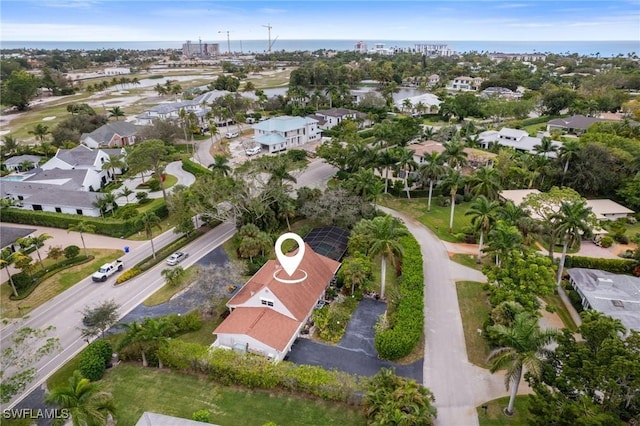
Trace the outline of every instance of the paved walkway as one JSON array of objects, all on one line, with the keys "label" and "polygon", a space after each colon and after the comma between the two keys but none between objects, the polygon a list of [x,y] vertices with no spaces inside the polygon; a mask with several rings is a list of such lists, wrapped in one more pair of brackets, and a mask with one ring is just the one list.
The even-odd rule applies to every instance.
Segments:
[{"label": "paved walkway", "polygon": [[[137,192],[147,192],[149,198],[153,199],[162,198],[162,191],[157,191],[151,192],[147,190],[137,188],[143,181],[143,177],[137,175],[135,176],[124,180],[122,185],[119,189],[115,191],[117,193],[126,187],[133,191],[134,191],[134,194],[129,195],[128,202],[126,197],[122,196],[118,197],[116,201],[119,206],[123,206],[129,203],[136,203],[135,192]],[[183,170],[181,161],[176,161],[166,164],[165,173],[175,176],[178,180],[174,186],[166,189],[166,193],[170,194],[175,185],[191,186],[195,181],[195,176],[192,174]],[[149,179],[150,172],[145,172],[144,179],[145,181]]]}]

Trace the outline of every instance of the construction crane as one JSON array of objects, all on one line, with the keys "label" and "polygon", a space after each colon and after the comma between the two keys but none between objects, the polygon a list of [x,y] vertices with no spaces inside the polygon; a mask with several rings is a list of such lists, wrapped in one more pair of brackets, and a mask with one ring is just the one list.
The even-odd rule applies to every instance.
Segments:
[{"label": "construction crane", "polygon": [[230,47],[230,36],[229,38],[230,31],[228,30],[224,31],[218,31],[219,35],[221,33],[226,33],[227,37],[228,52],[227,52],[230,56],[231,52]]},{"label": "construction crane", "polygon": [[268,53],[271,53],[272,44],[271,39],[271,32],[272,26],[269,24],[265,25],[261,25],[264,27],[268,29]]}]

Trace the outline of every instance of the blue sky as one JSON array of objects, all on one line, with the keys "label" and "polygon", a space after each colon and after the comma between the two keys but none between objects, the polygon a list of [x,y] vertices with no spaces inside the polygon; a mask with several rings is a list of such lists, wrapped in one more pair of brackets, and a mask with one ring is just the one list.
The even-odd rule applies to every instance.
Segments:
[{"label": "blue sky", "polygon": [[226,34],[217,32],[230,30],[230,38],[237,40],[267,39],[267,29],[261,25],[272,24],[272,38],[289,39],[437,40],[563,41],[584,40],[640,40],[640,0],[506,1],[479,0],[473,1],[382,1],[372,0],[348,1],[316,0],[282,1],[275,0],[263,1],[150,0],[142,1],[80,0],[2,0],[0,6],[0,37],[4,40],[55,41],[169,41],[190,40],[226,41]]}]

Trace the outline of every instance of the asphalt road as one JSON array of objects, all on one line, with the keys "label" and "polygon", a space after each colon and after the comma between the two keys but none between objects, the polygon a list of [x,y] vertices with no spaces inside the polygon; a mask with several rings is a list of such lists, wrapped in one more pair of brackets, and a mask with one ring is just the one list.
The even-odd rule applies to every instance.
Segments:
[{"label": "asphalt road", "polygon": [[[6,347],[13,331],[20,327],[42,328],[53,325],[56,329],[52,336],[59,337],[63,351],[44,358],[34,366],[37,370],[37,379],[20,395],[12,400],[7,406],[12,407],[23,397],[38,387],[58,368],[78,353],[87,344],[80,335],[81,311],[86,306],[93,306],[103,301],[112,299],[121,306],[118,314],[123,317],[165,284],[160,272],[167,266],[162,262],[143,274],[115,288],[115,277],[110,277],[108,281],[103,283],[95,283],[87,278],[33,311],[27,318],[3,327],[0,345]],[[220,225],[184,248],[191,254],[182,264],[185,269],[232,237],[236,230],[233,225],[224,223]],[[151,253],[149,242],[121,258],[131,267]],[[154,239],[155,247],[161,247],[180,236],[169,231]]]}]

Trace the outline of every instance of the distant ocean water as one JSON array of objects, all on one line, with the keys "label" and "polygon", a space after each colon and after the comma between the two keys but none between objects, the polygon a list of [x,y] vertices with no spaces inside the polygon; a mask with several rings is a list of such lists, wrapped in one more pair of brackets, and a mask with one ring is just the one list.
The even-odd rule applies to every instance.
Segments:
[{"label": "distant ocean water", "polygon": [[[594,55],[598,54],[602,57],[613,57],[621,54],[625,56],[632,53],[640,54],[640,41],[636,40],[610,41],[405,41],[383,40],[362,40],[371,48],[377,43],[383,43],[386,47],[413,48],[416,43],[440,43],[447,44],[453,49],[460,53],[475,51],[479,52],[526,53],[550,53],[563,54]],[[184,41],[122,41],[86,42],[60,41],[0,41],[0,49],[18,49],[23,48],[73,50],[125,49],[139,50],[172,49],[180,49]],[[344,51],[353,50],[355,43],[361,40],[278,40],[273,43],[272,51],[313,51],[321,49],[326,49]],[[267,52],[268,44],[267,40],[235,40],[231,39],[230,44],[232,52],[255,53]],[[221,53],[227,52],[227,41],[207,41],[203,40],[202,43],[218,43]],[[191,42],[197,44],[197,39]]]}]

